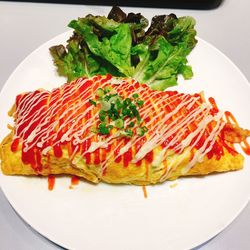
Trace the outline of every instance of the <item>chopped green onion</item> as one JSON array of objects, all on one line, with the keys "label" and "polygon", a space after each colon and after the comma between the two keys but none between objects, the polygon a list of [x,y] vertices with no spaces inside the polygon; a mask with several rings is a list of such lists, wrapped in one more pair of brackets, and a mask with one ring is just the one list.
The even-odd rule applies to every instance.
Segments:
[{"label": "chopped green onion", "polygon": [[105,95],[104,99],[105,101],[109,101],[112,97],[118,96],[117,92],[116,94],[113,94]]},{"label": "chopped green onion", "polygon": [[140,117],[139,113],[137,109],[133,109],[132,112],[133,116],[136,117]]},{"label": "chopped green onion", "polygon": [[142,107],[144,103],[144,101],[142,100],[138,100],[137,103],[139,107]]},{"label": "chopped green onion", "polygon": [[130,111],[128,108],[125,108],[122,110],[122,114],[125,118],[125,116],[129,116],[127,115],[131,112]]},{"label": "chopped green onion", "polygon": [[131,103],[129,106],[130,109],[132,110],[136,110],[136,106],[135,105]]},{"label": "chopped green onion", "polygon": [[148,131],[147,127],[143,126],[144,127],[140,127],[136,128],[136,134],[139,136],[144,136],[144,134]]},{"label": "chopped green onion", "polygon": [[118,96],[112,96],[109,100],[110,103],[116,103],[118,100],[120,103],[120,97]]},{"label": "chopped green onion", "polygon": [[133,135],[133,131],[128,129],[127,129],[123,131],[120,131],[120,135],[127,137],[132,137]]},{"label": "chopped green onion", "polygon": [[126,131],[125,129],[126,136],[131,137],[133,136],[133,131],[129,129],[127,129]]},{"label": "chopped green onion", "polygon": [[122,119],[118,119],[114,121],[115,127],[120,128],[120,129],[124,127],[124,121]]},{"label": "chopped green onion", "polygon": [[103,100],[104,101],[100,101],[101,106],[101,110],[107,111],[110,110],[111,106],[112,105],[108,102]]},{"label": "chopped green onion", "polygon": [[122,103],[120,99],[118,98],[115,103],[117,110],[120,110],[122,107]]},{"label": "chopped green onion", "polygon": [[114,121],[118,119],[119,118],[119,114],[118,110],[115,109],[114,106],[113,107],[111,103],[111,108],[108,112],[109,118],[110,118]]},{"label": "chopped green onion", "polygon": [[104,110],[100,110],[99,114],[99,118],[102,122],[105,121],[106,116],[107,118],[107,114]]},{"label": "chopped green onion", "polygon": [[[104,89],[100,88],[96,90],[97,101],[91,100],[90,98],[89,102],[94,105],[100,104],[99,118],[101,122],[98,127],[90,131],[95,133],[99,133],[103,135],[108,135],[113,127],[120,129],[120,134],[127,137],[132,137],[134,133],[132,129],[135,125],[135,122],[130,122],[125,130],[124,125],[124,119],[131,118],[136,118],[139,127],[142,121],[139,113],[138,108],[143,106],[144,102],[143,100],[138,100],[139,96],[136,92],[132,95],[133,99],[129,98],[123,99],[123,97],[112,91],[112,87],[106,86]],[[136,134],[139,136],[143,136],[148,130],[145,126],[136,128]]]},{"label": "chopped green onion", "polygon": [[95,106],[96,106],[96,102],[90,99],[89,98],[89,103]]},{"label": "chopped green onion", "polygon": [[123,103],[124,103],[124,105],[125,107],[130,105],[132,102],[130,98],[126,98]]},{"label": "chopped green onion", "polygon": [[105,125],[107,124],[103,122],[99,124],[99,132],[104,135],[106,135],[110,133],[110,128]]},{"label": "chopped green onion", "polygon": [[103,97],[104,95],[104,90],[102,88],[98,88],[96,92],[96,95],[99,97]]},{"label": "chopped green onion", "polygon": [[131,128],[134,127],[135,123],[134,122],[130,122],[128,126],[129,127]]},{"label": "chopped green onion", "polygon": [[111,86],[108,86],[104,87],[104,93],[106,94],[110,92],[111,92],[112,88]]}]

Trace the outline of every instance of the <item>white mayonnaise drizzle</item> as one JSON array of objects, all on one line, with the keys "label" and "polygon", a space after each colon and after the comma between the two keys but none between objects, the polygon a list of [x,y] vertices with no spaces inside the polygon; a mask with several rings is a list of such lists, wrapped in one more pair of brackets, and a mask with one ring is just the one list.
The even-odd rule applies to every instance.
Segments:
[{"label": "white mayonnaise drizzle", "polygon": [[[156,167],[161,165],[166,159],[170,150],[179,153],[176,155],[183,153],[187,147],[192,149],[204,134],[207,129],[208,125],[212,122],[216,123],[200,148],[196,150],[192,159],[182,171],[186,173],[212,149],[218,135],[225,124],[222,120],[223,113],[219,113],[215,115],[211,114],[211,105],[207,103],[201,103],[200,96],[195,96],[173,92],[167,92],[153,91],[141,84],[135,88],[136,80],[114,79],[94,78],[90,79],[85,79],[81,78],[72,83],[63,85],[61,88],[50,92],[44,90],[28,93],[21,97],[15,113],[17,117],[15,130],[16,132],[15,137],[26,138],[23,142],[24,146],[23,149],[25,153],[35,146],[42,149],[42,154],[45,155],[56,145],[60,143],[72,142],[75,147],[70,158],[73,161],[82,144],[86,139],[90,139],[90,146],[85,152],[79,153],[81,157],[77,157],[75,164],[86,154],[95,152],[98,149],[104,149],[113,144],[112,150],[101,163],[103,172],[112,156],[116,159],[135,147],[137,143],[142,139],[135,134],[130,140],[123,140],[117,141],[120,135],[119,131],[108,136],[97,135],[91,132],[90,128],[94,126],[99,122],[98,115],[94,105],[88,105],[90,99],[94,98],[94,89],[102,88],[111,83],[114,90],[119,94],[126,97],[133,98],[133,93],[138,93],[140,99],[144,101],[144,105],[139,109],[140,115],[148,130],[145,141],[138,151],[133,150],[133,158],[131,163],[136,163],[141,160],[150,152],[160,146],[164,147],[155,156],[151,165]],[[174,170],[169,163],[166,173],[162,177],[162,179],[167,178],[168,174]],[[47,102],[32,113],[37,102]],[[190,130],[189,125],[195,122],[196,126],[194,130]],[[124,121],[125,127],[130,122],[136,120],[134,119]],[[183,157],[173,166],[180,164]],[[86,85],[90,80],[92,84]],[[27,125],[23,129],[23,123]],[[115,150],[119,152],[114,155]]]}]

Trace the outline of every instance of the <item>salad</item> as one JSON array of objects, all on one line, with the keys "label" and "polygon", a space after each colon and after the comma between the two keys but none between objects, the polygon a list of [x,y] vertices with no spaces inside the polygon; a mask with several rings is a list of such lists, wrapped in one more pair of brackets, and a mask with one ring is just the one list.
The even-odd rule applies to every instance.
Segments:
[{"label": "salad", "polygon": [[144,16],[139,13],[124,13],[120,8],[115,6],[111,10],[107,17],[103,16],[94,16],[90,14],[86,16],[70,22],[68,26],[74,30],[73,34],[68,40],[66,46],[60,45],[56,45],[50,48],[51,53],[59,75],[67,77],[68,82],[80,77],[91,77],[95,75],[105,75],[108,73],[117,77],[130,77],[141,83],[147,83],[152,89],[159,90],[164,90],[167,88],[178,84],[178,75],[182,75],[186,79],[192,78],[193,74],[191,66],[188,63],[187,57],[195,46],[197,42],[196,38],[195,21],[192,17],[177,17],[175,14],[154,16],[149,27],[149,22]]}]

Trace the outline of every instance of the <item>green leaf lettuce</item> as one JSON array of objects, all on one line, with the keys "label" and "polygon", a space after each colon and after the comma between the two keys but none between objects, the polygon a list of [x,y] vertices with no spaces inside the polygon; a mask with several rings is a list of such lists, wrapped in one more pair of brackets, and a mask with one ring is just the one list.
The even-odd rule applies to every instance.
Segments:
[{"label": "green leaf lettuce", "polygon": [[193,75],[191,66],[187,65],[187,57],[197,43],[196,37],[195,24],[195,20],[191,17],[183,17],[177,18],[174,14],[157,16],[153,17],[150,27],[145,31],[149,21],[139,13],[137,14],[132,13],[126,14],[118,7],[113,7],[108,17],[88,15],[86,17],[73,20],[69,23],[69,27],[74,28],[74,34],[67,42],[67,46],[59,45],[51,47],[50,51],[59,74],[67,77],[69,81],[82,76],[90,77],[97,74],[103,75],[108,73],[118,77],[131,77],[142,83],[148,84],[152,89],[163,90],[171,86],[177,85],[178,75],[181,74],[186,79],[190,79]]}]

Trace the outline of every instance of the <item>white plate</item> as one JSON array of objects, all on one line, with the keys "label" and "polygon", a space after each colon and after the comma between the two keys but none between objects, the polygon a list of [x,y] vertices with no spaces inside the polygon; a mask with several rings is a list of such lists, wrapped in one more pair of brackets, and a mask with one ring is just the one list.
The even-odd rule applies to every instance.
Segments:
[{"label": "white plate", "polygon": [[[104,184],[92,185],[82,181],[74,190],[69,189],[70,177],[57,178],[55,187],[52,192],[48,191],[46,178],[11,177],[0,175],[1,186],[10,203],[24,220],[40,233],[61,246],[72,249],[111,249],[188,249],[203,243],[217,234],[227,226],[240,212],[248,202],[250,194],[250,161],[249,156],[245,162],[245,168],[241,171],[213,175],[202,178],[186,178],[178,180],[178,184],[175,188],[171,188],[172,181],[161,185],[151,186],[147,188],[149,198],[145,199],[141,188],[136,186],[116,185],[118,186]],[[204,90],[207,97],[213,96],[222,110],[231,110],[242,126],[250,128],[250,119],[248,109],[250,90],[247,80],[233,63],[219,51],[199,38],[198,44],[189,57],[195,76],[191,81],[184,81],[180,79],[181,84],[174,89],[192,93]],[[68,31],[44,44],[30,55],[21,63],[8,80],[0,95],[1,105],[0,115],[1,119],[1,127],[0,134],[1,140],[7,133],[6,124],[11,122],[7,115],[8,110],[14,102],[15,97],[19,92],[34,90],[41,87],[50,89],[63,83],[64,79],[57,76],[51,59],[48,50],[50,46],[64,42],[69,36]]]}]

